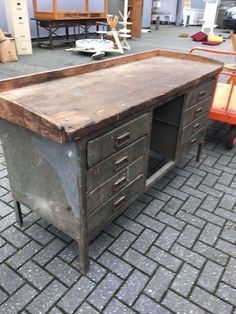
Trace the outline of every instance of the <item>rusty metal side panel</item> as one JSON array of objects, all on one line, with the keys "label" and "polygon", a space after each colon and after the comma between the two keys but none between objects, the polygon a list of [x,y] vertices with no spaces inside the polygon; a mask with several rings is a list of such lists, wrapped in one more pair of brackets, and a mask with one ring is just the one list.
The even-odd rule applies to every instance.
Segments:
[{"label": "rusty metal side panel", "polygon": [[4,120],[0,119],[0,136],[3,146],[12,191],[15,198],[20,202],[24,204],[34,211],[38,212],[40,216],[50,221],[56,226],[74,238],[79,240],[79,220],[82,195],[80,195],[78,184],[79,178],[81,174],[80,163],[80,157],[75,143],[60,144],[40,136],[28,130],[11,123]]}]

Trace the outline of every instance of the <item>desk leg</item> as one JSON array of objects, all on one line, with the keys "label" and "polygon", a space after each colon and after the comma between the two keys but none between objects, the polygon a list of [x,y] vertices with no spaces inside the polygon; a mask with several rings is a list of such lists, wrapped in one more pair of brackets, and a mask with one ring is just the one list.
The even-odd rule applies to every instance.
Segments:
[{"label": "desk leg", "polygon": [[21,208],[20,203],[14,199],[13,202],[14,202],[14,206],[16,217],[17,222],[21,228],[23,225],[23,218]]},{"label": "desk leg", "polygon": [[89,269],[90,262],[89,261],[89,248],[87,234],[86,230],[83,228],[80,233],[80,234],[82,237],[79,241],[79,269],[81,273],[85,275],[86,274],[88,273]]},{"label": "desk leg", "polygon": [[53,40],[52,29],[52,25],[53,24],[49,23],[49,36],[50,48],[53,49],[54,48],[53,45]]},{"label": "desk leg", "polygon": [[198,162],[200,162],[200,160],[202,152],[203,147],[203,143],[199,143],[198,146],[198,148],[196,160]]},{"label": "desk leg", "polygon": [[38,44],[39,48],[41,46],[40,41],[40,36],[39,25],[39,21],[36,20],[36,28],[37,32]]},{"label": "desk leg", "polygon": [[66,39],[69,40],[69,29],[67,25],[66,25],[65,29],[66,27]]}]

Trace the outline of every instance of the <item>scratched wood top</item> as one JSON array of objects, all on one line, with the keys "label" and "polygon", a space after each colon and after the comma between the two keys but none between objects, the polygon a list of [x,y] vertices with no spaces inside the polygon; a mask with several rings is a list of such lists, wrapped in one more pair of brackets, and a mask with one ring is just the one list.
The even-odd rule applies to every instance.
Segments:
[{"label": "scratched wood top", "polygon": [[[115,66],[117,62],[113,61],[110,67],[104,68],[100,66],[101,70],[96,70],[96,64],[86,73],[66,77],[49,80],[43,78],[41,83],[37,84],[37,76],[32,76],[33,86],[27,81],[27,86],[15,88],[24,84],[19,79],[12,82],[8,81],[0,95],[0,117],[32,130],[37,133],[61,143],[71,141],[86,135],[140,110],[151,107],[155,104],[182,92],[188,88],[214,76],[219,72],[222,66],[219,62],[215,62],[205,59],[190,55],[189,61],[188,55],[178,53],[176,57],[164,53],[158,55],[156,50],[156,55],[137,61],[130,62],[130,57],[128,63]],[[9,84],[15,87],[12,89],[8,88]],[[102,63],[106,65],[106,61]]]}]

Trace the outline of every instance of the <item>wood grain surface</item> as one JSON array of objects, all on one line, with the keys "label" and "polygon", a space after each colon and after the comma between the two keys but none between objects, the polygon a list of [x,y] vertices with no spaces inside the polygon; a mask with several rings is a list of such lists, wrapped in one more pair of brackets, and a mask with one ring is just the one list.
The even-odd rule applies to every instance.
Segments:
[{"label": "wood grain surface", "polygon": [[0,117],[29,129],[46,137],[61,143],[75,140],[122,118],[126,118],[130,114],[156,105],[160,102],[182,92],[196,84],[214,77],[222,68],[222,64],[212,60],[187,54],[156,50],[151,52],[142,53],[126,57],[116,58],[111,60],[33,75],[18,79],[7,80],[1,84],[0,92]]}]

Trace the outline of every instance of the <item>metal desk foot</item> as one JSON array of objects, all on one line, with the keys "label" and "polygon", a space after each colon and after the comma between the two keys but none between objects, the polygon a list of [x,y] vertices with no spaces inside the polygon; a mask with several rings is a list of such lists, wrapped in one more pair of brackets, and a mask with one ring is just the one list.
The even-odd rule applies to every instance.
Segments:
[{"label": "metal desk foot", "polygon": [[203,147],[203,143],[199,143],[198,146],[198,148],[196,160],[198,162],[200,162],[200,160],[202,152]]},{"label": "metal desk foot", "polygon": [[20,227],[24,226],[23,225],[23,218],[21,208],[21,206],[19,202],[15,200],[13,200],[14,204],[14,206],[16,217],[17,222]]},{"label": "metal desk foot", "polygon": [[80,240],[79,243],[79,271],[84,275],[88,273],[89,271],[90,266],[89,255],[89,248],[87,240]]}]

